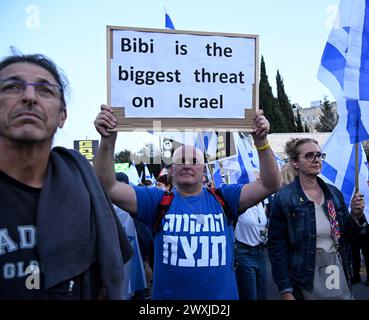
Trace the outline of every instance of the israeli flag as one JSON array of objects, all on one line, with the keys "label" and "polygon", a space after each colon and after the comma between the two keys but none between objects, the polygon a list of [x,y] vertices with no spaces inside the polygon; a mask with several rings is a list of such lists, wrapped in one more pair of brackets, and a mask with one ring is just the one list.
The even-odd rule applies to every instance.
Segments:
[{"label": "israeli flag", "polygon": [[137,169],[134,163],[132,163],[128,170],[126,174],[127,174],[128,178],[129,178],[130,184],[137,185],[140,183],[141,183],[141,178],[139,177]]},{"label": "israeli flag", "polygon": [[282,159],[277,155],[275,153],[275,159],[280,170],[286,163],[286,161]]},{"label": "israeli flag", "polygon": [[[253,148],[249,142],[245,134],[243,133],[241,133],[241,141],[242,141],[247,153],[251,163],[252,167],[258,171],[261,169],[259,169],[260,167],[259,160],[257,152]],[[240,152],[239,148],[238,149]]]},{"label": "israeli flag", "polygon": [[357,143],[369,139],[369,41],[369,1],[365,0],[341,0],[336,20],[335,28],[331,32],[323,53],[318,73],[318,79],[329,88],[337,101],[339,120],[344,122],[351,143]]},{"label": "israeli flag", "polygon": [[216,133],[215,132],[211,132],[207,131],[209,132],[204,132],[198,133],[198,134],[195,141],[195,147],[196,147],[204,153],[212,157],[215,157],[216,155],[218,143],[218,138]]},{"label": "israeli flag", "polygon": [[215,161],[214,166],[214,170],[213,175],[214,183],[215,187],[219,187],[223,182],[223,180],[219,163],[218,161]]},{"label": "israeli flag", "polygon": [[241,138],[238,133],[234,133],[234,138],[237,144],[238,154],[237,156],[231,157],[223,161],[223,167],[225,170],[225,172],[229,174],[230,182],[231,183],[245,184],[256,180],[255,176],[254,171],[258,169],[257,165],[259,164],[257,154],[252,151],[252,147],[245,138]]},{"label": "israeli flag", "polygon": [[148,168],[146,163],[144,163],[144,168],[145,180],[150,180],[150,182],[152,177],[150,172]]},{"label": "israeli flag", "polygon": [[248,142],[247,139],[238,137],[237,147],[238,149],[238,160],[241,170],[241,174],[237,181],[237,182],[241,184],[245,184],[256,180],[254,172],[255,170],[259,170],[259,160],[257,156],[253,151],[251,146]]},{"label": "israeli flag", "polygon": [[[369,139],[369,49],[369,1],[361,0],[341,0],[336,20],[336,26],[331,32],[323,53],[318,73],[318,79],[330,89],[337,102],[339,118],[338,124],[323,148],[327,156],[324,162],[321,175],[328,183],[336,185],[344,195],[345,202],[348,208],[355,189],[355,148],[354,144]],[[367,204],[369,200],[368,169],[366,162],[366,157],[361,144],[359,150],[359,188],[363,195]],[[364,214],[369,218],[369,209],[366,205]]]},{"label": "israeli flag", "polygon": [[166,29],[175,30],[174,24],[173,23],[168,13],[167,12],[166,8],[165,11],[165,27]]},{"label": "israeli flag", "polygon": [[151,181],[153,186],[156,186],[156,180],[154,175],[152,172],[151,177]]},{"label": "israeli flag", "polygon": [[[322,149],[327,155],[326,158],[323,162],[321,177],[328,183],[335,185],[342,192],[347,208],[350,208],[350,202],[355,190],[355,145],[351,144],[348,139],[348,134],[341,122],[335,129],[324,145]],[[368,184],[369,178],[369,171],[365,153],[362,144],[360,143],[358,151],[359,177],[359,191],[364,194],[365,203],[369,203],[369,188]],[[369,206],[366,204],[364,212],[367,218],[369,219]]]}]

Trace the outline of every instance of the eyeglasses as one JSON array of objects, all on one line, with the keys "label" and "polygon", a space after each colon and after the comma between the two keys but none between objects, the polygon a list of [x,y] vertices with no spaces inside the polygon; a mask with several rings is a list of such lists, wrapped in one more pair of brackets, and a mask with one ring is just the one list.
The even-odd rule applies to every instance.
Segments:
[{"label": "eyeglasses", "polygon": [[308,152],[304,154],[304,158],[309,161],[312,162],[314,162],[318,157],[318,160],[324,160],[326,156],[326,154],[324,153],[318,152],[314,153],[316,152]]},{"label": "eyeglasses", "polygon": [[36,94],[41,97],[50,99],[54,98],[59,97],[62,92],[62,90],[60,86],[56,84],[52,84],[47,82],[27,82],[23,80],[5,79],[0,79],[0,95],[11,97],[17,97],[21,96],[29,85],[34,87]]}]

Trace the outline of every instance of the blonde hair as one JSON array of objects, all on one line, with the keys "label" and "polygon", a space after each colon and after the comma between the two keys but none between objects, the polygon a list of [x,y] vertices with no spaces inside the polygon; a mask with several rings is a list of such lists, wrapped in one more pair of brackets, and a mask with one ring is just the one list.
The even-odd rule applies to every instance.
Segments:
[{"label": "blonde hair", "polygon": [[290,184],[296,177],[298,174],[294,167],[289,163],[287,163],[282,167],[280,171],[282,179],[281,182],[283,187],[284,186]]}]

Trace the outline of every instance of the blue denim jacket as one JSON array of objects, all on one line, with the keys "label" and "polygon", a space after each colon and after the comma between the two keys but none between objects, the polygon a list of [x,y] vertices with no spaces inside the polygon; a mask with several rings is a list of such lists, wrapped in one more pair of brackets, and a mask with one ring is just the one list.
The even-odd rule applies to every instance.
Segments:
[{"label": "blue denim jacket", "polygon": [[[272,204],[272,208],[269,229],[268,251],[272,267],[272,273],[274,281],[277,285],[281,293],[289,291],[299,288],[303,288],[310,291],[313,286],[315,263],[316,239],[316,224],[314,203],[307,198],[302,189],[298,176],[293,182],[280,190],[275,196]],[[339,241],[339,251],[341,254],[346,277],[350,286],[350,265],[348,257],[348,237],[350,237],[351,229],[350,216],[346,206],[341,192],[335,187],[326,183],[318,177],[317,180],[323,191],[326,200],[333,200],[341,234]],[[325,202],[322,207],[327,215],[327,207]]]}]

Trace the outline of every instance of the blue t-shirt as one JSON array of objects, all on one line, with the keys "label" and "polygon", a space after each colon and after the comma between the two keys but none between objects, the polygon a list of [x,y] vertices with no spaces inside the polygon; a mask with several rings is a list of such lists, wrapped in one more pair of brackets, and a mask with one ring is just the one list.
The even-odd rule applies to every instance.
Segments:
[{"label": "blue t-shirt", "polygon": [[[221,205],[210,192],[203,189],[201,195],[183,197],[175,190],[173,201],[162,222],[162,229],[155,235],[154,242],[155,257],[154,262],[154,272],[153,299],[168,299],[193,300],[197,299],[222,300],[231,300],[238,299],[237,285],[233,268],[234,246],[233,226],[227,224],[227,220],[223,213]],[[163,191],[157,188],[140,188],[135,188],[137,199],[138,219],[145,223],[151,228],[156,220],[158,206],[163,196]],[[222,185],[220,188],[224,197],[231,209],[233,215],[237,215],[240,193],[242,185]]]}]

